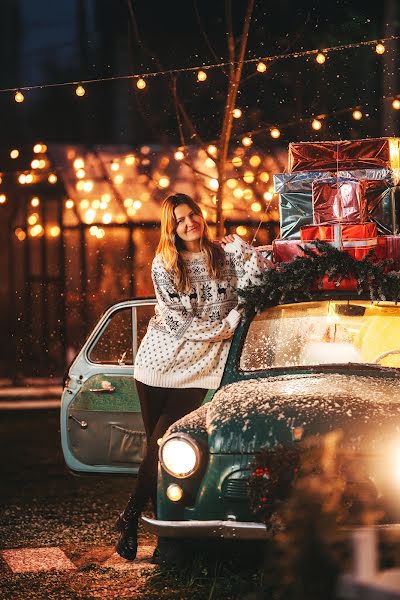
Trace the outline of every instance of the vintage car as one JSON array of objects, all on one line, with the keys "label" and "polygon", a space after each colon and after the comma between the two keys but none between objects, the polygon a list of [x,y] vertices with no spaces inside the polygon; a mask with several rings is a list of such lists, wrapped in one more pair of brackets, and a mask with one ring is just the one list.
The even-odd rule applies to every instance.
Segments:
[{"label": "vintage car", "polygon": [[[251,511],[248,495],[248,482],[257,452],[280,444],[295,445],[305,438],[340,429],[346,441],[365,458],[369,477],[387,505],[392,521],[399,519],[400,469],[400,305],[388,300],[371,301],[369,293],[337,284],[330,289],[316,289],[305,298],[279,303],[273,299],[256,312],[248,311],[234,335],[221,386],[213,395],[211,390],[202,407],[174,424],[160,442],[157,515],[153,518],[144,517],[145,526],[154,533],[167,538],[194,538],[263,539],[267,527]],[[66,463],[74,472],[136,473],[145,444],[139,405],[133,377],[133,363],[136,350],[153,310],[154,299],[135,299],[115,304],[105,312],[70,368],[62,396],[61,423],[62,444]]]}]

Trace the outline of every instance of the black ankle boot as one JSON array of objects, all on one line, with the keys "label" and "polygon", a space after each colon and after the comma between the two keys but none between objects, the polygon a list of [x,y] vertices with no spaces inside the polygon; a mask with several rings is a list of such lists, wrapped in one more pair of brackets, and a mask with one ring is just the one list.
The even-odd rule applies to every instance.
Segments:
[{"label": "black ankle boot", "polygon": [[121,532],[116,545],[116,552],[123,558],[130,561],[135,559],[137,552],[137,545],[138,523],[139,515],[136,515],[130,519],[128,523],[125,521],[124,517],[118,519],[117,522]]}]

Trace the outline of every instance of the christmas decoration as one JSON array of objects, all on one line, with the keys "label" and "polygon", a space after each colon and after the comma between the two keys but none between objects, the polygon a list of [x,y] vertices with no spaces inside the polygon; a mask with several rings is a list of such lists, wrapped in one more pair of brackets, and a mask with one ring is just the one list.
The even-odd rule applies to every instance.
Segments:
[{"label": "christmas decoration", "polygon": [[366,180],[359,181],[355,179],[349,179],[334,177],[314,180],[312,184],[313,223],[360,222],[364,222],[367,216],[365,192],[367,184]]},{"label": "christmas decoration", "polygon": [[343,280],[351,278],[355,280],[358,294],[368,294],[371,300],[385,300],[397,302],[400,298],[400,272],[392,270],[393,262],[389,260],[377,260],[373,249],[361,260],[356,260],[346,252],[338,250],[326,242],[315,240],[315,250],[303,247],[304,257],[297,257],[291,262],[280,265],[275,269],[271,269],[265,272],[261,284],[257,286],[251,286],[239,292],[247,314],[251,314],[264,308],[280,304],[308,300],[315,296],[316,291],[323,289],[323,281],[324,277],[337,288]]},{"label": "christmas decoration", "polygon": [[317,142],[293,142],[289,144],[289,168],[291,172],[300,171],[330,171],[377,168],[399,168],[399,138],[371,138],[369,139]]}]

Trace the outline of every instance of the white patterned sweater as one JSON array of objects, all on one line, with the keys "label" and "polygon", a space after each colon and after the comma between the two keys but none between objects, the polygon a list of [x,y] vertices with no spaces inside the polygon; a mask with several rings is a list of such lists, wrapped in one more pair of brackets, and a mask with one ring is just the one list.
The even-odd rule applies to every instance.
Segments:
[{"label": "white patterned sweater", "polygon": [[237,309],[238,300],[237,289],[260,282],[259,274],[272,265],[257,250],[235,235],[235,241],[225,246],[225,264],[221,278],[215,281],[209,277],[205,256],[201,253],[181,252],[187,266],[191,289],[189,293],[181,293],[176,290],[173,274],[166,270],[159,254],[155,256],[152,266],[152,276],[157,302],[155,309],[155,316],[150,321],[147,332],[142,341],[136,356],[134,374],[135,379],[153,387],[216,389],[220,383],[228,354],[232,336],[241,318],[241,314]]}]

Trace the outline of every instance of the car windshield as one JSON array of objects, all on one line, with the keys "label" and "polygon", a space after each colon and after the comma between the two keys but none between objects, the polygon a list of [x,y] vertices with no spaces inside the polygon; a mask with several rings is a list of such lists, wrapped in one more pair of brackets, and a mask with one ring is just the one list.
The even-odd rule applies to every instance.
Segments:
[{"label": "car windshield", "polygon": [[254,318],[247,333],[240,360],[240,370],[251,371],[298,366],[315,366],[327,364],[363,363],[389,367],[400,368],[400,307],[391,302],[373,303],[369,301],[353,300],[332,300],[284,305],[268,308]]}]

